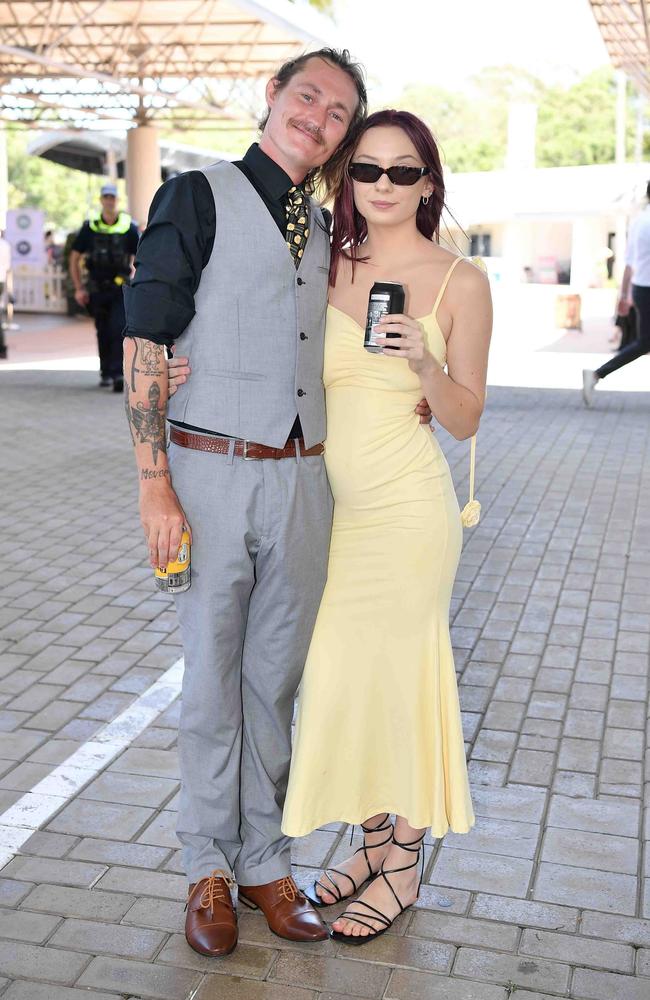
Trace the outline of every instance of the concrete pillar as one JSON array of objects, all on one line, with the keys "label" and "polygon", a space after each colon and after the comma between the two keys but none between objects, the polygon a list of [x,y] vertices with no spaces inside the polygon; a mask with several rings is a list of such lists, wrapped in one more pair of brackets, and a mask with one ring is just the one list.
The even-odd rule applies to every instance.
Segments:
[{"label": "concrete pillar", "polygon": [[531,262],[525,258],[525,242],[522,224],[519,220],[509,220],[504,224],[502,243],[503,279],[510,283],[520,283],[523,279],[523,268]]},{"label": "concrete pillar", "polygon": [[[624,71],[616,70],[617,92],[616,117],[616,164],[622,166],[626,161],[626,77]],[[615,233],[615,256],[613,274],[615,281],[620,285],[625,265],[625,256],[627,232],[627,218],[624,213],[620,213],[616,216]]]},{"label": "concrete pillar", "polygon": [[140,227],[145,227],[150,205],[153,197],[161,182],[161,165],[157,131],[154,127],[147,125],[139,125],[127,131],[127,147],[126,178],[128,205],[129,212]]},{"label": "concrete pillar", "polygon": [[579,218],[573,221],[572,232],[571,269],[571,285],[578,293],[590,287],[602,287],[606,272],[606,246],[607,238],[604,225],[598,219],[588,218]]}]

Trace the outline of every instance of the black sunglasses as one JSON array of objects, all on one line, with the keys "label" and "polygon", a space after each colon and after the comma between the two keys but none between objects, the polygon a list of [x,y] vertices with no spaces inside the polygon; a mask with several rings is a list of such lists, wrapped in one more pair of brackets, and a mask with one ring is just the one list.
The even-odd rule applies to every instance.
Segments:
[{"label": "black sunglasses", "polygon": [[348,173],[352,179],[361,183],[376,183],[385,172],[391,183],[400,186],[411,186],[430,172],[429,167],[417,167],[398,165],[385,168],[375,164],[356,162],[349,164]]}]

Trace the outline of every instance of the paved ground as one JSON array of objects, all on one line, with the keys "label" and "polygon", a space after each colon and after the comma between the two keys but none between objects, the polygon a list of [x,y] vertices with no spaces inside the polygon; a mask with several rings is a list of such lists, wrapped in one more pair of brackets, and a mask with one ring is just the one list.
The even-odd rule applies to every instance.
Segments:
[{"label": "paved ground", "polygon": [[[422,899],[383,938],[357,951],[332,943],[298,947],[271,936],[259,914],[242,914],[240,948],[226,961],[205,961],[187,947],[182,936],[184,886],[173,829],[178,783],[175,741],[177,701],[46,823],[0,872],[0,993],[3,1000],[102,1000],[118,997],[169,1000],[337,1000],[347,997],[394,1000],[543,1000],[560,996],[598,1000],[647,1000],[650,996],[650,876],[644,775],[650,642],[650,395],[599,393],[597,409],[585,412],[575,391],[492,389],[479,443],[477,484],[485,519],[467,537],[455,593],[453,631],[477,819],[473,833],[430,844]],[[0,627],[0,832],[9,808],[153,684],[181,655],[173,611],[166,599],[154,593],[137,522],[134,473],[120,397],[98,391],[91,373],[18,373],[0,374],[4,464]],[[348,850],[349,833],[335,824],[296,844],[296,876],[303,881]],[[463,503],[466,495],[467,445],[444,440]]]}]

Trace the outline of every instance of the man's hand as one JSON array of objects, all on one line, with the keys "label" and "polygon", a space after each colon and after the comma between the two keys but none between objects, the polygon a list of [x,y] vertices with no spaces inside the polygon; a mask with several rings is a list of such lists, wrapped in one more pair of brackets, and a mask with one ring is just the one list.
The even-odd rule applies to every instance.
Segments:
[{"label": "man's hand", "polygon": [[176,558],[180,546],[183,529],[187,528],[191,535],[191,530],[177,496],[171,486],[169,476],[158,477],[153,470],[141,470],[140,507],[140,516],[148,546],[151,567],[163,567]]},{"label": "man's hand", "polygon": [[618,302],[617,307],[617,314],[621,316],[627,316],[633,303],[629,298],[621,297]]},{"label": "man's hand", "polygon": [[76,289],[74,295],[75,300],[79,306],[84,307],[88,306],[89,300],[89,296],[88,292],[83,289]]},{"label": "man's hand", "polygon": [[178,387],[187,381],[187,377],[191,374],[191,369],[189,365],[189,359],[185,357],[174,357],[167,360],[168,394],[170,397],[176,392]]},{"label": "man's hand", "polygon": [[432,412],[425,397],[418,404],[415,409],[415,411],[420,418],[420,424],[427,424],[431,425],[431,430],[434,431],[434,428],[431,424]]}]

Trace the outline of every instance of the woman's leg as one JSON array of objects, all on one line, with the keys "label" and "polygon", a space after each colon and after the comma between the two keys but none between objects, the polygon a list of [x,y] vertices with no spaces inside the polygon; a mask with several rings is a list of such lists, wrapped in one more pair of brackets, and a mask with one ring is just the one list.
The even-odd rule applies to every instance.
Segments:
[{"label": "woman's leg", "polygon": [[315,887],[316,894],[327,906],[355,893],[359,887],[373,874],[378,872],[387,854],[392,841],[393,827],[389,814],[384,813],[368,818],[362,825],[364,836],[364,846],[353,853],[351,857],[340,864],[323,872]]},{"label": "woman's leg", "polygon": [[[395,832],[382,866],[383,875],[373,880],[358,899],[351,903],[345,913],[331,924],[334,931],[347,936],[367,936],[384,929],[402,912],[397,901],[398,898],[403,910],[417,900],[422,873],[423,843],[427,828],[419,829],[411,827],[403,817],[396,816]],[[376,911],[383,915],[384,920],[372,917]],[[360,919],[355,919],[355,912]]]}]

